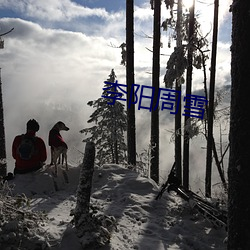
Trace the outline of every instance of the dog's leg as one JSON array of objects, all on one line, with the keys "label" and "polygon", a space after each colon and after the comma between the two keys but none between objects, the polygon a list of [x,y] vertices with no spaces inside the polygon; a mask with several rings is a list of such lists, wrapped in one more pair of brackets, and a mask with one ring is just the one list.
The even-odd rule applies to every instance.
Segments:
[{"label": "dog's leg", "polygon": [[51,155],[51,160],[50,165],[53,165],[54,163],[53,158],[54,150],[54,149],[51,145],[50,149]]},{"label": "dog's leg", "polygon": [[60,152],[59,154],[57,150],[54,150],[53,155],[53,160],[55,171],[55,176],[57,176],[57,171],[58,173],[57,169],[58,171],[57,166],[57,161],[60,154]]},{"label": "dog's leg", "polygon": [[65,159],[65,155],[63,151],[61,154],[62,163],[62,167],[63,166]]},{"label": "dog's leg", "polygon": [[60,164],[61,162],[61,155],[59,154],[57,158],[57,164]]},{"label": "dog's leg", "polygon": [[57,171],[58,173],[57,168],[57,164],[55,164],[54,168],[55,166],[55,175],[57,178]]},{"label": "dog's leg", "polygon": [[63,163],[65,159],[65,162],[66,170],[62,169],[63,176],[66,183],[69,183],[69,178],[67,173],[68,169],[67,160],[67,149],[63,149],[62,154]]},{"label": "dog's leg", "polygon": [[64,163],[65,161],[65,166],[67,171],[68,171],[67,156],[67,150],[65,147],[62,151],[62,155],[61,153],[62,157],[62,166]]},{"label": "dog's leg", "polygon": [[64,155],[65,160],[66,170],[66,171],[70,170],[68,169],[67,158],[67,152],[65,152]]}]

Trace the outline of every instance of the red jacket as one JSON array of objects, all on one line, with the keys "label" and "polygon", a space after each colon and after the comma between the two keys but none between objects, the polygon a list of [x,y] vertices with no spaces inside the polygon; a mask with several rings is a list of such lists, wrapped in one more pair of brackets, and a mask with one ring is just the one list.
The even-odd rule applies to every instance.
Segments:
[{"label": "red jacket", "polygon": [[66,148],[68,148],[67,144],[66,143],[60,134],[59,130],[53,128],[53,129],[50,130],[49,135],[49,146],[53,147],[57,147],[62,146]]},{"label": "red jacket", "polygon": [[16,136],[13,142],[12,147],[12,155],[15,160],[16,160],[15,165],[16,169],[22,170],[26,170],[31,169],[36,167],[41,166],[42,163],[46,161],[47,157],[46,147],[44,141],[39,137],[35,136],[35,132],[31,131],[28,131],[25,135],[32,136],[36,137],[35,138],[35,147],[36,149],[34,154],[30,160],[25,160],[21,159],[17,151],[20,144],[22,140],[22,137],[23,135],[20,135]]}]

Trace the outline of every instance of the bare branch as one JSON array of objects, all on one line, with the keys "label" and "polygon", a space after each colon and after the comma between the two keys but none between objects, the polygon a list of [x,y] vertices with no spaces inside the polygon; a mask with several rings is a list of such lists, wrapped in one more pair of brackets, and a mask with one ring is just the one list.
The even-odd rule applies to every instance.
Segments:
[{"label": "bare branch", "polygon": [[12,28],[12,29],[7,32],[6,32],[2,34],[0,34],[0,36],[2,36],[6,35],[14,30],[14,28]]},{"label": "bare branch", "polygon": [[[159,55],[164,56],[171,56],[168,54],[162,54],[162,53]],[[145,47],[147,50],[153,53],[154,52],[150,49],[149,48]]]}]

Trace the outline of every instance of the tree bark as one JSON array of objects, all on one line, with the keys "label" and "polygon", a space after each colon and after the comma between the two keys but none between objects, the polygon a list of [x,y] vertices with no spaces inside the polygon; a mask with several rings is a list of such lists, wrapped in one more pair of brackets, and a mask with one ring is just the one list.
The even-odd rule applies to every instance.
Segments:
[{"label": "tree bark", "polygon": [[[188,63],[186,79],[186,95],[191,95],[192,91],[192,86],[193,58],[193,45],[194,25],[195,20],[194,13],[195,5],[195,1],[193,0],[193,5],[190,7],[189,12],[190,13],[189,18],[189,29],[188,33],[189,39],[189,43],[187,59]],[[188,191],[189,187],[189,155],[190,137],[188,129],[184,129],[183,153],[183,185]],[[187,116],[185,116],[185,128],[190,126],[190,118]]]},{"label": "tree bark", "polygon": [[[175,116],[175,157],[176,169],[176,173],[178,178],[182,183],[182,153],[181,126],[181,117],[182,119],[181,112],[181,105],[179,105],[179,108],[177,113]],[[181,31],[182,27],[182,0],[178,0],[177,13],[177,20],[176,27],[177,39],[176,43],[177,47],[182,46],[182,35]],[[176,91],[181,91],[178,93],[181,93],[182,86],[176,79],[175,87]],[[176,95],[176,99],[177,101],[178,96],[177,92]],[[176,106],[177,106],[177,102],[176,101]]]},{"label": "tree bark", "polygon": [[249,61],[250,55],[250,34],[249,30],[250,24],[250,17],[249,13],[250,9],[250,0],[234,0],[231,7],[232,11],[232,21],[231,72],[232,81],[231,98],[230,134],[230,150],[228,174],[229,184],[228,209],[228,250],[246,250],[250,249],[250,166],[250,109],[249,100],[250,86],[249,82],[250,76],[250,65]]},{"label": "tree bark", "polygon": [[151,114],[151,158],[150,177],[157,183],[159,183],[159,107],[155,108],[157,104],[158,100],[159,87],[160,67],[160,26],[161,14],[161,0],[155,0],[154,5],[154,24],[153,47],[153,58],[152,81],[152,86],[155,90],[153,98],[153,102]]},{"label": "tree bark", "polygon": [[[130,105],[130,103],[134,103],[134,91],[131,84],[134,84],[134,0],[127,0],[126,3],[126,48],[127,52],[126,65],[126,69],[127,95],[127,140],[128,160],[128,164],[136,166],[136,135],[135,114],[135,104]],[[132,95],[131,93],[132,90]]]},{"label": "tree bark", "polygon": [[78,187],[76,195],[77,195],[77,201],[75,210],[74,215],[74,219],[76,228],[80,227],[89,220],[89,213],[90,199],[92,183],[92,178],[94,170],[95,148],[95,146],[93,142],[87,142],[86,144],[84,157],[82,167],[80,171],[80,175]]},{"label": "tree bark", "polygon": [[114,217],[105,215],[100,212],[100,210],[98,214],[98,208],[94,208],[94,206],[91,206],[91,212],[90,209],[90,200],[92,183],[92,179],[94,170],[95,150],[95,144],[92,142],[87,142],[82,166],[80,173],[79,183],[77,191],[77,200],[76,207],[74,213],[74,220],[75,224],[76,234],[79,238],[80,244],[81,242],[82,249],[102,249],[103,246],[110,242],[111,234],[116,226],[116,222]]},{"label": "tree bark", "polygon": [[207,146],[206,168],[205,187],[205,194],[207,197],[211,197],[211,185],[212,165],[212,161],[213,139],[213,128],[214,106],[214,91],[215,87],[216,65],[217,46],[218,28],[218,18],[219,4],[219,0],[215,0],[214,3],[214,15],[213,32],[212,45],[211,62],[210,79],[209,98],[208,119],[208,125]]},{"label": "tree bark", "polygon": [[2,95],[2,87],[1,74],[1,70],[0,73],[0,176],[5,177],[7,173],[7,167],[6,152],[5,135],[4,118],[3,102]]}]

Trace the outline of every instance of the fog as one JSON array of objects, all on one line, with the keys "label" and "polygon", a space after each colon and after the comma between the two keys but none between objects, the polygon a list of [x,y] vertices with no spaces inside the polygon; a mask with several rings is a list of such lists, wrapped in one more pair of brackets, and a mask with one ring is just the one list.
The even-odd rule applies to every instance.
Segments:
[{"label": "fog", "polygon": [[[40,128],[37,135],[43,138],[46,144],[48,153],[47,163],[50,159],[48,144],[48,134],[53,125],[60,120],[66,123],[70,130],[61,134],[69,146],[69,164],[76,165],[81,161],[84,145],[82,141],[84,136],[78,132],[83,128],[91,126],[87,121],[94,110],[87,105],[88,101],[95,100],[101,96],[104,83],[113,68],[115,71],[118,82],[125,84],[125,67],[120,64],[121,58],[121,50],[117,47],[125,41],[125,14],[124,10],[117,13],[107,13],[103,10],[96,15],[102,16],[103,24],[95,22],[76,22],[71,15],[67,16],[67,21],[58,22],[52,18],[39,16],[39,12],[30,15],[35,21],[16,18],[0,18],[0,31],[14,30],[4,37],[5,47],[0,53],[0,61],[3,97],[8,171],[12,171],[14,167],[14,162],[11,155],[11,147],[14,137],[18,134],[25,133],[27,120],[34,118],[39,122]],[[152,34],[152,11],[146,3],[142,6],[135,9],[135,83],[142,85],[151,85],[152,53],[147,49],[152,49],[152,39],[145,37]],[[160,111],[160,181],[164,180],[174,160],[174,143],[170,141],[174,128],[173,124],[174,115]],[[230,41],[225,41],[225,35],[218,44],[217,77],[217,88],[230,84]],[[137,154],[148,147],[150,140],[150,121],[151,113],[146,110],[136,110],[136,118]],[[200,137],[191,141],[190,164],[194,170],[199,170],[199,176],[204,175],[205,153],[206,141]],[[193,75],[194,83],[193,91],[203,91],[203,72],[195,71]],[[167,48],[168,37],[162,35],[163,47],[160,51],[165,55],[170,54],[173,48]],[[164,87],[163,80],[166,64],[168,57],[161,56],[161,87]],[[223,21],[229,19],[222,19],[226,13],[222,12],[220,19],[221,27],[227,27]],[[185,86],[183,86],[183,94],[185,94]],[[89,16],[94,15],[90,11]],[[193,181],[196,177],[191,176]]]}]

